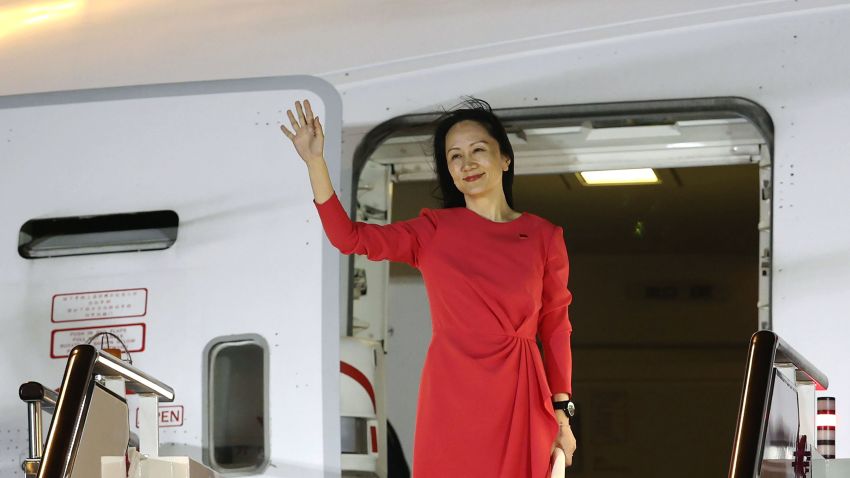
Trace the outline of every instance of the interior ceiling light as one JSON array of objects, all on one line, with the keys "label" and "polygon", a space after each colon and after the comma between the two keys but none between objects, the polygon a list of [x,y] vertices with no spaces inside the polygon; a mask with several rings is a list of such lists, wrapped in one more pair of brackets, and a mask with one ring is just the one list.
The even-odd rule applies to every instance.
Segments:
[{"label": "interior ceiling light", "polygon": [[535,128],[531,128],[523,129],[523,132],[527,135],[543,135],[566,134],[582,133],[584,129],[582,126],[566,126],[564,127],[553,127]]},{"label": "interior ceiling light", "polygon": [[616,185],[657,184],[661,182],[653,169],[649,168],[642,168],[640,169],[630,169],[580,172],[577,176],[582,184],[589,186]]},{"label": "interior ceiling light", "polygon": [[703,142],[681,142],[679,143],[671,143],[666,145],[666,148],[696,148],[708,146]]}]

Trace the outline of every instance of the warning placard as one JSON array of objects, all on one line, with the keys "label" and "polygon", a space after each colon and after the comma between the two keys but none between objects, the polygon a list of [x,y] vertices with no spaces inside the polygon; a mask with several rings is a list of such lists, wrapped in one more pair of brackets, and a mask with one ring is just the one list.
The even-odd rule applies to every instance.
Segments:
[{"label": "warning placard", "polygon": [[[70,354],[71,349],[77,345],[84,344],[97,333],[106,332],[113,334],[121,338],[129,352],[142,352],[145,348],[146,325],[141,323],[123,325],[61,329],[53,330],[51,334],[51,358],[67,358]],[[122,348],[118,341],[112,338],[108,345],[113,348]],[[99,340],[93,345],[100,346],[108,342],[105,336],[103,343]]]},{"label": "warning placard", "polygon": [[[183,426],[184,416],[184,407],[181,405],[165,405],[158,408],[158,423],[160,428],[175,427],[179,427]],[[140,426],[140,417],[139,408],[135,408],[135,427],[137,430]]]},{"label": "warning placard", "polygon": [[184,407],[181,405],[174,406],[159,406],[159,427],[179,427],[183,425],[184,411]]},{"label": "warning placard", "polygon": [[56,294],[53,298],[51,313],[51,321],[55,323],[133,317],[140,317],[146,315],[148,290],[143,288],[74,293]]}]

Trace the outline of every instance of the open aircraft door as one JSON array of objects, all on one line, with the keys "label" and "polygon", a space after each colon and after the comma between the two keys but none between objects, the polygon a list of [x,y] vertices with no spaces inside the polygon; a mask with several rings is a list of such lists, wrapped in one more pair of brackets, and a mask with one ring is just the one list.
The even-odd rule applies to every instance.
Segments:
[{"label": "open aircraft door", "polygon": [[2,383],[11,384],[0,397],[0,431],[11,445],[0,451],[0,476],[18,476],[27,451],[26,409],[13,388],[30,379],[58,387],[70,348],[96,336],[93,345],[122,348],[123,357],[175,387],[175,401],[160,409],[160,442],[164,454],[190,455],[221,473],[242,473],[257,476],[335,476],[340,469],[339,340],[349,281],[341,272],[348,262],[327,244],[316,214],[305,166],[279,129],[294,101],[308,98],[327,128],[326,157],[334,183],[345,189],[352,173],[341,166],[341,100],[333,87],[318,78],[299,76],[125,87],[0,97],[0,344],[4,351]]}]

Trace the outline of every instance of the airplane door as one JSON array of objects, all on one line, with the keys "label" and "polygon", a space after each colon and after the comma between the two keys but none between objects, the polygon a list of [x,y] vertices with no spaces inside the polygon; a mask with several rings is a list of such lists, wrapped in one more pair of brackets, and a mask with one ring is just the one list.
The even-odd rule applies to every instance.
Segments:
[{"label": "airplane door", "polygon": [[[315,77],[295,76],[112,88],[0,97],[0,299],[0,342],[5,354],[0,376],[9,387],[0,395],[0,432],[16,445],[0,450],[0,476],[18,475],[27,448],[26,407],[15,395],[14,387],[32,379],[57,388],[69,349],[99,334],[95,345],[115,345],[138,366],[175,388],[177,399],[161,415],[160,441],[165,455],[171,449],[199,460],[212,454],[221,471],[274,476],[321,476],[340,471],[339,339],[349,280],[340,273],[348,263],[325,240],[312,199],[306,168],[278,127],[295,101],[308,98],[326,126],[325,152],[332,179],[343,197],[348,194],[351,170],[341,165],[341,98],[331,85]],[[229,399],[225,436],[252,436],[243,442],[222,443],[210,432],[211,402],[220,404]],[[262,397],[244,401],[239,394],[215,395],[246,381],[246,370],[258,378],[250,383]]]}]

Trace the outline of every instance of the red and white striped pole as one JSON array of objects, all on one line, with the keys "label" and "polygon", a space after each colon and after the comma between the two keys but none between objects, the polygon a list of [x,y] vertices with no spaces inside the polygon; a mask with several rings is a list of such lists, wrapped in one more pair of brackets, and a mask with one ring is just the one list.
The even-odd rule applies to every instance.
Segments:
[{"label": "red and white striped pole", "polygon": [[817,415],[816,419],[817,433],[817,450],[824,458],[831,459],[835,459],[835,445],[836,427],[837,421],[836,416],[835,397],[819,397],[817,400]]}]

